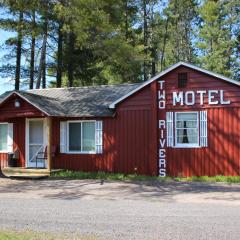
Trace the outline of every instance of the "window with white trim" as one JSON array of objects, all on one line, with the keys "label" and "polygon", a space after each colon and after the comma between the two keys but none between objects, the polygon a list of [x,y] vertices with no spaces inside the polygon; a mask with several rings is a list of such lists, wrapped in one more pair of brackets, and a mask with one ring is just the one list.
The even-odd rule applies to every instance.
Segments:
[{"label": "window with white trim", "polygon": [[67,147],[68,152],[83,153],[96,152],[95,136],[96,126],[95,127],[96,123],[95,121],[69,121],[68,124],[68,132],[67,130],[68,136],[68,149]]},{"label": "window with white trim", "polygon": [[198,117],[198,113],[196,112],[177,112],[175,115],[175,136],[176,146],[198,146],[199,144],[199,130]]},{"label": "window with white trim", "polygon": [[207,134],[207,111],[200,111],[198,112],[167,112],[166,116],[167,124],[167,147],[208,147]]},{"label": "window with white trim", "polygon": [[8,124],[6,123],[1,123],[0,126],[0,152],[7,152],[8,150]]}]

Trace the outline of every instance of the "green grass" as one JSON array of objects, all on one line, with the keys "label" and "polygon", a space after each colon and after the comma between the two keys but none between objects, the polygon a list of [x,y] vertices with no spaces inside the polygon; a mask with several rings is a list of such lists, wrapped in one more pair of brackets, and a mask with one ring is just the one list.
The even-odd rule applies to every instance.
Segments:
[{"label": "green grass", "polygon": [[6,230],[0,230],[0,240],[68,240],[72,239],[79,240],[96,240],[97,238],[93,236],[83,236],[73,235],[75,236],[60,234],[62,235],[55,235],[47,233],[38,232],[28,231],[24,231]]},{"label": "green grass", "polygon": [[211,177],[206,176],[196,177],[197,176],[191,177],[165,177],[165,178],[154,176],[148,176],[133,174],[112,173],[102,172],[90,172],[70,171],[69,170],[65,171],[55,172],[51,173],[51,178],[54,179],[94,179],[115,180],[122,180],[120,181],[130,180],[135,181],[133,180],[146,181],[161,181],[168,182],[172,181],[181,182],[219,182],[236,183],[240,183],[240,176],[220,176],[222,175]]},{"label": "green grass", "polygon": [[48,235],[50,234],[42,233],[37,233],[30,231],[26,231],[20,232],[12,230],[3,230],[5,231],[0,230],[0,240],[51,240],[58,239],[53,236]]},{"label": "green grass", "polygon": [[184,178],[174,178],[175,181],[179,181],[196,182],[217,182],[234,183],[240,183],[240,176],[227,176],[217,175],[212,177],[204,176],[196,177],[196,176]]},{"label": "green grass", "polygon": [[[102,172],[89,172],[71,171],[68,170],[66,171],[55,172],[51,173],[51,178],[56,178],[75,179],[95,179],[114,180],[158,180],[161,178],[157,177],[153,177],[141,175],[133,174],[112,173]],[[162,180],[164,180],[163,177]]]}]

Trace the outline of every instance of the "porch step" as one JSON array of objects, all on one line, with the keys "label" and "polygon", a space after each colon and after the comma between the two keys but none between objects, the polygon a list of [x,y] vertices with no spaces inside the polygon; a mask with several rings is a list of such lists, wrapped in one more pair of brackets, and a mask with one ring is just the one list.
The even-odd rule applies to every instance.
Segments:
[{"label": "porch step", "polygon": [[7,177],[11,177],[28,178],[39,178],[48,177],[50,175],[50,171],[47,169],[37,169],[29,168],[11,167],[6,167],[2,169],[2,173]]}]

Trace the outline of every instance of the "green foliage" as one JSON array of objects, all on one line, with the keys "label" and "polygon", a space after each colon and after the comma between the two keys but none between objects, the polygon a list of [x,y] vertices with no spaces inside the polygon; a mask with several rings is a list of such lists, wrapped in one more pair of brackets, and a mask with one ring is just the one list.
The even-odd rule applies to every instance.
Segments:
[{"label": "green foliage", "polygon": [[[0,17],[0,29],[17,34],[21,29],[22,46],[21,81],[27,84],[30,73],[30,64],[34,61],[34,76],[36,80],[40,70],[40,59],[43,37],[46,32],[46,20],[47,22],[47,49],[44,57],[46,64],[46,75],[54,78],[60,76],[60,86],[77,86],[136,82],[147,79],[171,65],[179,61],[183,61],[197,64],[207,69],[238,79],[240,75],[240,0],[224,0],[220,1],[210,0],[161,0],[62,0],[1,0],[0,8],[6,15]],[[5,66],[0,66],[0,75],[14,77],[14,72],[16,56],[17,37],[13,36],[6,41],[2,49],[8,53],[1,59]],[[23,22],[18,21],[19,12],[23,12]],[[56,81],[51,79],[49,86],[56,86]],[[32,50],[32,38],[37,42]],[[34,49],[34,60],[30,57]]]},{"label": "green foliage", "polygon": [[196,51],[193,40],[194,39],[195,29],[198,20],[197,7],[198,5],[196,0],[180,0],[176,1],[170,1],[168,6],[165,10],[166,17],[169,21],[168,32],[168,42],[166,48],[165,67],[175,63],[179,61],[183,61],[192,63],[196,63]]},{"label": "green foliage", "polygon": [[227,76],[233,77],[234,73],[234,69],[238,64],[235,52],[236,48],[236,35],[235,28],[240,28],[236,26],[239,24],[239,19],[240,1],[221,1],[205,0],[203,4],[199,9],[199,13],[201,18],[202,23],[199,32],[200,41],[196,44],[202,52],[202,53],[199,59],[204,68],[223,74]]}]

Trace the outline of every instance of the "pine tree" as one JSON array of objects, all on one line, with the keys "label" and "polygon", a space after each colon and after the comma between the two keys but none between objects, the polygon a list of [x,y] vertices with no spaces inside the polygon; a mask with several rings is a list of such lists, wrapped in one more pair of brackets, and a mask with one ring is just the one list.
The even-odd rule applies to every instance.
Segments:
[{"label": "pine tree", "polygon": [[31,44],[30,62],[30,71],[29,88],[32,89],[33,89],[35,76],[35,52],[36,38],[34,28],[35,30],[36,20],[36,10],[34,9],[30,12],[32,12],[32,24]]},{"label": "pine tree", "polygon": [[223,3],[223,9],[225,17],[224,18],[223,22],[225,26],[226,29],[228,29],[229,36],[228,37],[229,44],[228,47],[228,56],[227,67],[231,72],[230,71],[230,76],[237,79],[240,79],[240,59],[239,44],[238,40],[240,32],[240,0],[224,0]]},{"label": "pine tree", "polygon": [[193,44],[195,26],[197,19],[197,14],[196,10],[197,6],[197,0],[170,0],[167,9],[165,10],[166,16],[166,24],[165,28],[168,33],[167,36],[167,41],[168,43],[165,50],[167,50],[167,58],[165,61],[167,65],[175,63],[179,61],[183,61],[193,63],[195,62],[195,50]]},{"label": "pine tree", "polygon": [[200,64],[205,68],[237,78],[240,76],[240,0],[205,0],[200,2],[196,0],[97,0],[30,0],[2,0],[0,6],[7,12],[6,16],[0,18],[0,28],[11,32],[16,35],[8,39],[3,46],[9,52],[3,56],[4,62],[0,67],[0,76],[5,77],[11,76],[14,80],[16,90],[24,85],[30,88],[46,88],[51,76],[56,80],[51,80],[50,86],[77,86],[145,81],[170,65],[179,61],[183,61]]},{"label": "pine tree", "polygon": [[233,11],[239,11],[239,2],[236,6],[237,1],[204,1],[203,5],[199,11],[202,22],[199,34],[200,38],[198,45],[202,53],[199,59],[203,67],[210,70],[229,76],[233,76],[232,67],[236,64],[236,59],[232,57],[236,48],[236,36],[234,32],[234,26],[238,18],[239,22],[239,12],[233,18]]},{"label": "pine tree", "polygon": [[[23,0],[5,0],[3,1],[2,2],[1,7],[5,9],[9,12],[9,15],[16,16],[17,16],[17,20],[11,18],[5,19],[0,19],[0,23],[1,27],[8,31],[16,31],[17,35],[16,39],[10,38],[6,43],[15,47],[16,55],[15,61],[16,59],[15,72],[15,90],[19,90],[20,86],[21,70],[22,46],[23,42],[24,20],[24,14],[26,7],[26,2],[25,4]],[[13,67],[9,64],[5,66],[5,71],[11,70],[9,71],[11,72]],[[9,57],[11,55],[9,55],[5,57]]]}]

